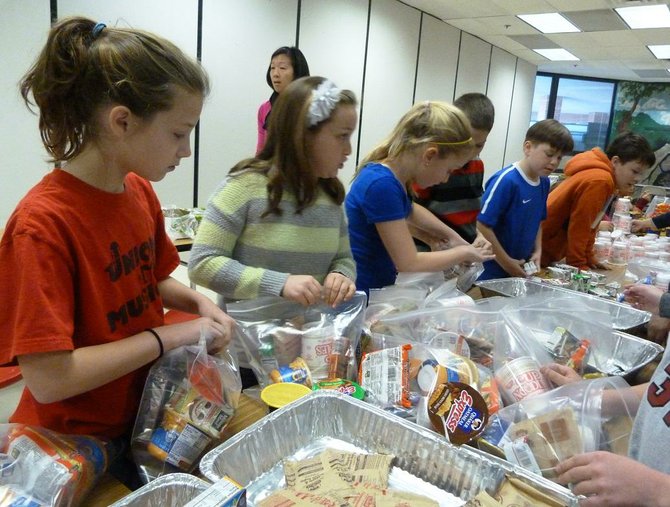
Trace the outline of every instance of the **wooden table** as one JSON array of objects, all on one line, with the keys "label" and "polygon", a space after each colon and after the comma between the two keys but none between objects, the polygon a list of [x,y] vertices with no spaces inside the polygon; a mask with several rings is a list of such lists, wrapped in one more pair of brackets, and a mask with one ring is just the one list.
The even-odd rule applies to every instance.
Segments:
[{"label": "wooden table", "polygon": [[[268,408],[264,403],[260,401],[242,394],[240,398],[240,403],[234,416],[229,423],[224,433],[224,441],[243,430],[268,414]],[[131,493],[129,489],[112,476],[106,473],[93,489],[82,504],[88,507],[105,507],[121,499]]]}]

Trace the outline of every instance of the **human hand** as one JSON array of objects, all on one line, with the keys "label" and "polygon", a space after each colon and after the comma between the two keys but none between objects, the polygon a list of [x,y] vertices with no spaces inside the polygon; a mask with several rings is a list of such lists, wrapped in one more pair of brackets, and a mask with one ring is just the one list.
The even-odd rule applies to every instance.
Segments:
[{"label": "human hand", "polygon": [[599,223],[598,228],[599,231],[603,231],[612,232],[614,228],[614,227],[612,222],[607,220],[603,220]]},{"label": "human hand", "polygon": [[572,493],[588,497],[579,503],[580,507],[650,506],[659,505],[669,488],[670,476],[646,466],[630,458],[603,451],[597,451],[574,456],[558,464],[556,468],[558,475],[557,482],[566,485],[571,484]]},{"label": "human hand", "polygon": [[639,284],[635,284],[628,287],[624,292],[624,297],[626,301],[636,308],[658,314],[660,301],[663,291],[662,289],[653,285]]},{"label": "human hand", "polygon": [[323,299],[330,306],[335,307],[344,301],[350,300],[356,290],[355,283],[343,274],[335,272],[331,272],[327,276],[324,282],[323,293]]},{"label": "human hand", "polygon": [[453,247],[462,245],[466,245],[469,243],[463,239],[458,233],[449,227],[446,228],[449,229],[445,233],[445,237],[441,240],[447,242],[449,247]]},{"label": "human hand", "polygon": [[197,344],[200,339],[201,332],[203,332],[207,340],[207,347],[209,352],[215,353],[227,347],[230,342],[232,335],[232,323],[224,325],[208,317],[201,317],[188,321],[159,327],[154,329],[160,337],[164,347],[165,351],[173,349],[183,345],[190,345]]},{"label": "human hand", "polygon": [[526,277],[526,273],[523,268],[523,264],[525,264],[525,260],[514,259],[509,257],[506,259],[501,259],[497,261],[501,266],[510,276],[515,277]]},{"label": "human hand", "polygon": [[220,324],[226,329],[228,336],[232,336],[234,327],[236,324],[235,320],[227,314],[215,303],[207,297],[206,297],[198,302],[198,314],[202,317],[207,317]]},{"label": "human hand", "polygon": [[455,247],[455,250],[461,251],[464,255],[463,262],[483,262],[495,259],[495,255],[493,254],[491,245],[479,247],[474,247],[473,245],[467,244]]},{"label": "human hand", "polygon": [[591,267],[595,269],[607,270],[611,270],[613,268],[612,267],[608,262],[604,261],[595,260],[592,265]]},{"label": "human hand", "polygon": [[541,367],[540,371],[545,377],[548,380],[555,386],[560,386],[577,382],[582,380],[582,378],[576,371],[569,367],[555,363],[551,363]]},{"label": "human hand", "polygon": [[649,229],[656,231],[657,229],[651,218],[645,218],[647,219],[636,220],[632,220],[631,225],[631,232],[635,233],[645,231]]},{"label": "human hand", "polygon": [[318,302],[321,298],[322,287],[315,278],[309,275],[289,275],[284,285],[281,296],[307,306]]},{"label": "human hand", "polygon": [[538,270],[540,270],[542,253],[541,254],[541,250],[536,250],[538,251],[534,251],[529,260],[529,262],[533,262]]},{"label": "human hand", "polygon": [[490,248],[492,252],[492,247],[490,242],[480,233],[482,232],[478,232],[477,235],[472,244],[475,248]]}]

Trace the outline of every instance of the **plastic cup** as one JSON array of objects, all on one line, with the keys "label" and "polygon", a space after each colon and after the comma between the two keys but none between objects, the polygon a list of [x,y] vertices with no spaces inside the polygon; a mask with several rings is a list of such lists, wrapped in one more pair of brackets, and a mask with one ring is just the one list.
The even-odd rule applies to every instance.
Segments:
[{"label": "plastic cup", "polygon": [[329,362],[334,340],[334,326],[318,322],[304,325],[302,339],[301,356],[307,364],[312,373],[312,377],[316,379],[322,379],[328,377]]},{"label": "plastic cup", "polygon": [[495,378],[508,404],[512,404],[543,393],[549,391],[550,387],[540,370],[540,364],[533,358],[529,356],[523,356],[507,362],[495,372]]}]

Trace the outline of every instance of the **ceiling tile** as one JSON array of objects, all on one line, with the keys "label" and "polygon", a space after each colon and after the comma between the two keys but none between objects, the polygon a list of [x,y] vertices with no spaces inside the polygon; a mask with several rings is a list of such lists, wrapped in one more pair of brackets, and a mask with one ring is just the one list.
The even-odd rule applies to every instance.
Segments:
[{"label": "ceiling tile", "polygon": [[560,48],[560,46],[543,35],[517,35],[513,36],[508,37],[529,49],[539,49]]},{"label": "ceiling tile", "polygon": [[665,69],[632,69],[639,77],[644,78],[655,78],[670,79],[670,73]]},{"label": "ceiling tile", "polygon": [[670,43],[670,28],[656,28],[652,29],[646,29],[632,30],[630,31],[637,41],[641,42],[644,45],[666,44]]},{"label": "ceiling tile", "polygon": [[533,14],[538,13],[553,12],[554,8],[549,2],[542,0],[516,0],[512,1],[508,0],[492,0],[492,2],[500,8],[505,9],[508,14]]},{"label": "ceiling tile", "polygon": [[612,3],[608,0],[546,0],[557,12],[566,11],[575,11],[582,10],[601,9],[610,8]]},{"label": "ceiling tile", "polygon": [[593,39],[598,45],[607,46],[623,46],[625,45],[636,46],[640,45],[639,41],[634,34],[632,30],[617,30],[619,31],[601,32],[593,32],[589,33],[589,37]]},{"label": "ceiling tile", "polygon": [[627,25],[623,21],[612,9],[601,9],[597,10],[591,10],[560,13],[584,32],[605,31],[622,30],[627,29]]},{"label": "ceiling tile", "polygon": [[572,48],[590,47],[597,45],[590,33],[566,33],[564,34],[547,34],[547,37],[561,47],[569,50]]},{"label": "ceiling tile", "polygon": [[478,20],[490,33],[498,35],[514,35],[539,34],[540,32],[533,27],[516,16],[490,16],[486,17],[479,17]]}]

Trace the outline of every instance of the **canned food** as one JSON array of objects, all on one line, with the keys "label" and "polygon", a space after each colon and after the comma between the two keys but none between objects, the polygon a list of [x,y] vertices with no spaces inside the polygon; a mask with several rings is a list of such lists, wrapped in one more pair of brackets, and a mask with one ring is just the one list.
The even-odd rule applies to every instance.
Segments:
[{"label": "canned food", "polygon": [[280,365],[277,369],[273,370],[269,373],[270,379],[275,383],[292,383],[303,384],[308,387],[312,386],[311,372],[306,362],[300,357],[296,357],[292,362],[287,365]]}]

